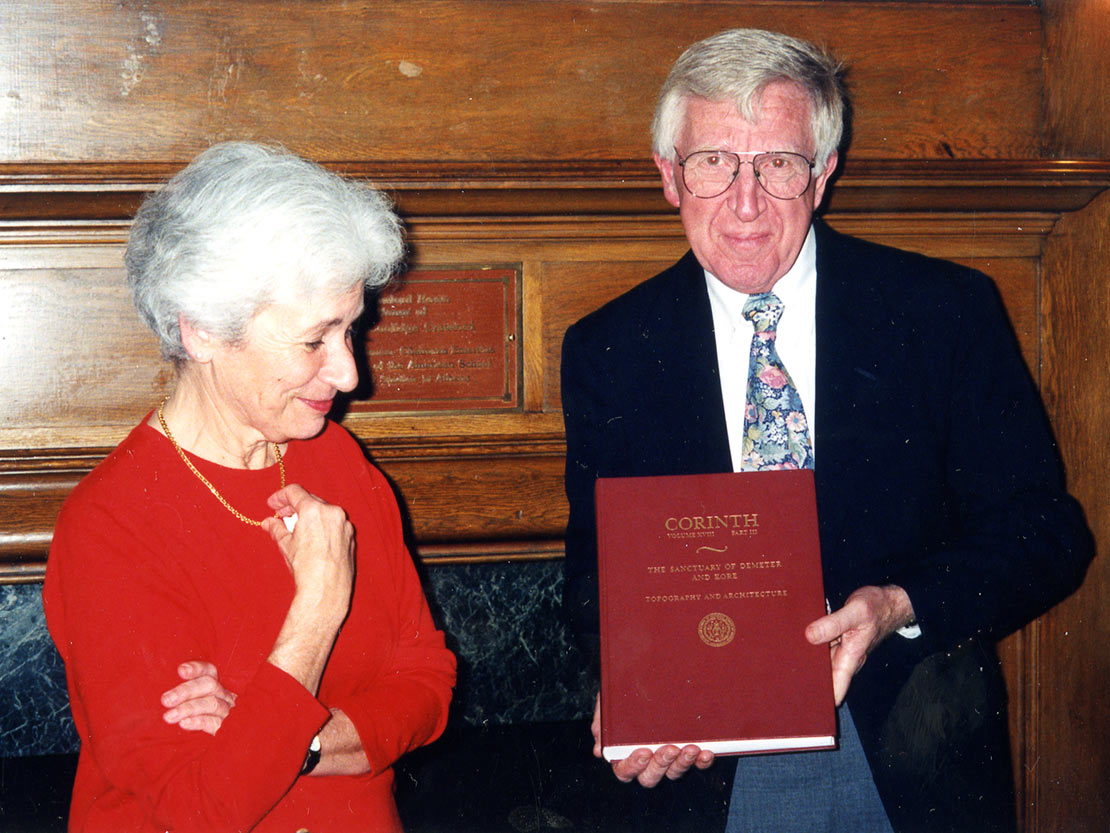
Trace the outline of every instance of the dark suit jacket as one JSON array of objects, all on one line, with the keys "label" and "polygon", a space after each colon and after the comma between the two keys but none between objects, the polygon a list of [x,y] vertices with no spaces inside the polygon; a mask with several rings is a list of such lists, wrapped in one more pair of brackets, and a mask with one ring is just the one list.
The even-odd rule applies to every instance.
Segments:
[{"label": "dark suit jacket", "polygon": [[[835,610],[860,585],[898,584],[908,592],[923,632],[917,640],[891,636],[872,654],[850,688],[848,701],[894,830],[1011,830],[1015,827],[1004,691],[992,643],[1042,613],[1078,587],[1094,549],[1080,509],[1064,490],[1061,469],[1042,409],[993,286],[987,277],[963,267],[845,237],[817,221],[815,473],[826,593]],[[568,448],[566,480],[571,513],[567,533],[566,600],[573,627],[591,643],[598,633],[593,488],[595,477],[730,471],[731,465],[709,303],[701,267],[690,252],[679,263],[576,323],[565,334],[562,363],[563,404]]]}]

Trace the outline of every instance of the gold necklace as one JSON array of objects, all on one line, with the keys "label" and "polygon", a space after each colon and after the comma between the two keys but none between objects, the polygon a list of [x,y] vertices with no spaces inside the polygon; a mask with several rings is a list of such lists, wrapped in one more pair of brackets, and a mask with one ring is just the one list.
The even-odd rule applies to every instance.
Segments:
[{"label": "gold necklace", "polygon": [[[233,507],[219,492],[211,482],[196,468],[176,441],[169,429],[163,415],[163,407],[168,397],[158,405],[157,414],[162,430],[181,458],[192,472],[211,492],[227,510],[233,514],[237,519],[247,524],[260,527],[262,523],[246,516]],[[278,444],[272,443],[273,448],[279,468],[282,489],[287,484],[283,459]]]}]

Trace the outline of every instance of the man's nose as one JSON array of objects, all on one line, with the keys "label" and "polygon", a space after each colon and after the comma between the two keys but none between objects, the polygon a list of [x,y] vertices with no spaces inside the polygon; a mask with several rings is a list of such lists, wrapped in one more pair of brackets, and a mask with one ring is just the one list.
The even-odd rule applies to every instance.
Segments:
[{"label": "man's nose", "polygon": [[741,160],[740,168],[735,179],[725,193],[731,209],[740,219],[747,221],[753,220],[761,214],[765,206],[765,193],[756,178],[754,167],[750,160]]}]

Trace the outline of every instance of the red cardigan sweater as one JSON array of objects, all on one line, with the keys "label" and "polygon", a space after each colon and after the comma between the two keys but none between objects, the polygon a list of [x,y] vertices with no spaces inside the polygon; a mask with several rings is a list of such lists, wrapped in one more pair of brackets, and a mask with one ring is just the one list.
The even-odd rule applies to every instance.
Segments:
[{"label": "red cardigan sweater", "polygon": [[[43,591],[48,628],[65,662],[71,706],[81,746],[69,824],[70,831],[338,831],[400,830],[392,792],[392,763],[407,751],[431,741],[443,731],[455,676],[455,660],[435,627],[402,536],[399,512],[390,486],[344,430],[331,422],[315,440],[290,443],[285,457],[287,480],[346,510],[356,529],[357,571],[350,614],[341,631],[315,699],[289,675],[266,662],[293,596],[294,582],[282,555],[266,533],[234,518],[186,467],[170,443],[144,422],[72,492],[58,519]],[[239,697],[215,737],[164,723],[160,695],[178,683],[177,664],[194,658],[215,663],[222,684]],[[372,768],[367,776],[298,776],[309,742],[329,716],[329,707],[341,708],[354,722]],[[193,462],[237,509],[258,520],[270,514],[265,499],[280,486],[276,466],[256,471],[228,469],[193,456]]]}]

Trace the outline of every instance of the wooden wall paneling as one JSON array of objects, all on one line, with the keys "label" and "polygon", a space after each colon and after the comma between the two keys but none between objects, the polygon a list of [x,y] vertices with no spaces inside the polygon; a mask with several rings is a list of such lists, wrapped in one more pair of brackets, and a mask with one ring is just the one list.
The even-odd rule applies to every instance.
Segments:
[{"label": "wooden wall paneling", "polygon": [[121,245],[94,241],[87,245],[0,246],[0,330],[3,334],[0,369],[5,394],[0,403],[0,447],[16,448],[69,447],[116,444],[136,415],[156,404],[171,378],[167,367],[159,359],[155,339],[134,313],[123,273]]},{"label": "wooden wall paneling", "polygon": [[0,516],[4,519],[0,526],[0,583],[15,583],[41,580],[57,514],[66,496],[103,456],[100,452],[65,454],[37,455],[33,452],[0,452]]},{"label": "wooden wall paneling", "polygon": [[544,349],[542,338],[544,327],[542,296],[542,263],[534,260],[528,260],[522,263],[522,330],[524,361],[524,407],[526,411],[543,411],[544,369],[543,365]]},{"label": "wooden wall paneling", "polygon": [[[561,419],[558,391],[558,353],[563,331],[576,318],[675,260],[686,247],[674,215],[595,216],[586,202],[579,217],[414,218],[409,222],[414,268],[520,264],[526,403],[517,413],[348,414],[346,422],[400,487],[404,498],[418,503],[413,522],[420,540],[503,540],[530,533],[542,539],[556,534],[563,514],[561,483]],[[24,269],[0,271],[8,286],[54,287],[62,274],[79,290],[53,289],[51,306],[25,298],[29,311],[10,305],[8,330],[25,334],[24,351],[37,357],[39,378],[56,381],[36,394],[43,410],[57,415],[58,424],[43,423],[38,410],[12,411],[0,434],[2,445],[18,455],[41,451],[44,460],[68,459],[73,451],[89,447],[92,460],[114,445],[165,389],[171,375],[132,310],[119,267],[123,227],[97,227],[95,233],[74,224],[40,233],[40,245],[28,246],[20,229],[8,229],[14,243],[0,247],[3,264]],[[1033,298],[1022,286],[1049,222],[1045,215],[969,215],[935,212],[916,216],[883,213],[830,215],[834,226],[884,242],[969,262],[1006,279],[999,281],[1031,364],[1035,366]],[[71,377],[72,350],[84,350],[84,364],[107,364],[85,406],[67,407],[66,396],[75,393],[58,381]],[[63,303],[60,298],[87,300],[102,326],[89,327],[85,339],[61,339],[86,318],[79,305]],[[35,535],[13,538],[7,547],[32,546],[40,559],[47,536],[41,527]],[[485,515],[468,513],[464,502],[480,498],[484,489],[497,494]],[[6,387],[23,385],[23,362],[0,365]],[[46,498],[39,522],[49,524],[61,494]],[[525,487],[515,491],[506,485],[516,471]],[[433,519],[431,508],[463,507]],[[453,476],[456,469],[469,471],[469,479]],[[88,231],[86,246],[73,242]]]},{"label": "wooden wall paneling", "polygon": [[[570,224],[604,223],[603,237],[647,240],[659,237],[658,221],[680,228],[673,210],[663,197],[656,168],[640,151],[636,159],[583,160],[574,162],[464,163],[397,163],[391,162],[327,163],[342,174],[377,185],[393,197],[400,215],[420,225],[423,240],[469,244],[468,233],[486,241],[494,231],[539,241],[567,237],[558,219]],[[923,214],[955,211],[985,215],[1042,213],[1055,216],[1087,204],[1106,187],[1108,162],[1096,160],[952,160],[864,159],[848,156],[837,173],[833,186],[826,191],[826,209],[831,214]],[[5,241],[64,243],[67,233],[77,242],[123,240],[127,225],[145,195],[185,164],[53,164],[31,165],[0,163],[0,213]],[[490,229],[474,228],[478,220]]]},{"label": "wooden wall paneling", "polygon": [[[1110,198],[1105,194],[1088,207],[1062,218],[1047,241],[1043,263],[1046,292],[1044,297],[1046,397],[1069,472],[1070,486],[1085,508],[1099,552],[1079,592],[1046,616],[1030,651],[1029,666],[1037,670],[1041,708],[1029,711],[1035,746],[1027,772],[1026,830],[1089,833],[1105,829],[1110,803],[1105,786],[1110,780],[1110,713],[1105,704],[1105,686],[1110,677],[1110,629],[1104,612],[1110,608],[1110,572],[1105,559],[1110,540],[1110,508],[1106,486],[1110,471],[1106,439],[1110,432],[1110,372],[1110,297],[1105,278],[1110,249]],[[1110,160],[1110,9],[1103,0],[1044,0],[1046,156]]]},{"label": "wooden wall paneling", "polygon": [[409,456],[392,449],[385,453],[373,449],[371,455],[397,488],[418,544],[514,540],[553,540],[562,538],[566,522],[565,501],[563,495],[563,447],[560,442],[520,444],[507,450],[490,449],[481,454],[455,453],[453,448],[440,446]]},{"label": "wooden wall paneling", "polygon": [[668,67],[686,45],[724,28],[743,26],[777,29],[826,43],[850,61],[857,98],[852,153],[859,158],[1027,158],[1037,156],[1041,145],[1041,23],[1037,7],[1010,3],[920,3],[664,2],[660,0],[591,3],[536,0],[439,0],[288,3],[281,0],[148,0],[138,3],[69,3],[64,0],[12,0],[3,7],[12,24],[0,28],[0,52],[7,72],[0,122],[0,162],[181,162],[213,141],[237,137],[280,141],[311,158],[336,161],[393,160],[412,161],[634,159],[646,157],[651,105]]},{"label": "wooden wall paneling", "polygon": [[649,261],[607,261],[601,258],[590,262],[576,261],[550,262],[544,264],[542,275],[544,313],[543,350],[543,403],[546,410],[559,412],[561,408],[560,379],[560,365],[562,338],[566,328],[582,317],[612,299],[671,265],[685,249],[684,238],[675,242],[676,256],[667,260]]},{"label": "wooden wall paneling", "polygon": [[997,648],[1006,685],[1008,718],[1018,829],[1030,833],[1036,829],[1036,811],[1034,774],[1040,755],[1039,717],[1042,707],[1038,694],[1039,670],[1036,651],[1041,624],[1040,618],[998,643]]},{"label": "wooden wall paneling", "polygon": [[1063,158],[1110,158],[1110,12],[1105,0],[1042,0],[1045,35],[1045,74],[1044,91],[1047,155]]},{"label": "wooden wall paneling", "polygon": [[[1031,663],[1040,673],[1042,709],[1036,711],[1036,738],[1045,755],[1033,760],[1028,773],[1031,823],[1027,830],[1089,833],[1105,829],[1110,803],[1105,786],[1110,780],[1110,710],[1106,709],[1104,691],[1110,675],[1110,629],[1104,612],[1110,608],[1110,572],[1105,559],[1110,540],[1110,508],[1106,486],[1110,471],[1106,439],[1110,432],[1110,373],[1110,297],[1105,278],[1110,249],[1110,199],[1105,194],[1087,208],[1063,218],[1047,241],[1044,259],[1047,397],[1068,469],[1071,487],[1084,506],[1099,552],[1079,593],[1045,616]],[[1046,149],[1053,156],[1110,159],[1110,10],[1102,0],[1044,0]]]},{"label": "wooden wall paneling", "polygon": [[1079,592],[1044,617],[1036,652],[1040,700],[1038,738],[1042,755],[1031,763],[1032,796],[1040,826],[1030,830],[1087,833],[1104,830],[1110,814],[1110,710],[1106,706],[1106,688],[1110,675],[1110,619],[1110,562],[1106,559],[1110,540],[1110,396],[1110,292],[1107,288],[1106,266],[1110,259],[1110,192],[1081,211],[1063,217],[1046,241],[1044,260],[1045,393],[1067,467],[1070,488],[1083,505],[1099,551]]}]

